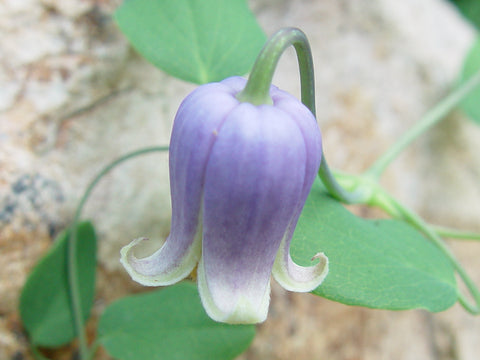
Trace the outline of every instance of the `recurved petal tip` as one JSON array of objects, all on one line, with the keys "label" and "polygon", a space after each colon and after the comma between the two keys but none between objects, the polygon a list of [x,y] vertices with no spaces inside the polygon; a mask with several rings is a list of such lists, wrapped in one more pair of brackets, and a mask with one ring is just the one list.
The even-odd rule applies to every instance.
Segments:
[{"label": "recurved petal tip", "polygon": [[188,249],[180,255],[176,249],[171,247],[168,238],[164,245],[158,251],[147,257],[139,259],[134,254],[135,247],[141,242],[149,239],[145,238],[137,238],[121,249],[121,262],[133,280],[145,286],[164,286],[173,284],[187,277],[195,267],[200,256],[201,250],[201,238],[196,238]]},{"label": "recurved petal tip", "polygon": [[272,272],[275,279],[279,284],[287,290],[297,292],[310,292],[319,286],[323,281],[327,275],[329,270],[329,266],[328,257],[323,253],[317,253],[311,260],[319,259],[319,263],[307,267],[301,266],[293,262],[288,251],[288,247],[285,247],[283,243],[276,257]]}]

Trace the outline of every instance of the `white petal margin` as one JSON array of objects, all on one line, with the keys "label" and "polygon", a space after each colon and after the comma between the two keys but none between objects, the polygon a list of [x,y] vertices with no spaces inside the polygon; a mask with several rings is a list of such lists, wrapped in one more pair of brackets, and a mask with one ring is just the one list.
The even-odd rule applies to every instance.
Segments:
[{"label": "white petal margin", "polygon": [[[242,296],[235,301],[237,302],[232,302],[230,294],[225,293],[221,299],[214,299],[208,287],[208,283],[205,275],[205,271],[202,257],[199,262],[197,273],[198,290],[200,295],[203,306],[209,317],[218,322],[233,324],[254,324],[263,322],[267,319],[270,299],[270,281],[268,284],[260,302],[260,306],[252,306],[251,300],[250,302],[247,296]],[[216,304],[228,304],[228,311],[223,310]]]},{"label": "white petal margin", "polygon": [[284,238],[278,252],[273,266],[272,273],[275,279],[281,286],[287,290],[295,292],[310,292],[319,286],[323,281],[327,275],[329,270],[329,266],[328,257],[323,253],[317,253],[311,260],[319,259],[319,263],[307,267],[301,266],[293,262],[289,253],[289,247],[287,244],[286,238]]},{"label": "white petal margin", "polygon": [[164,266],[165,263],[168,263],[169,254],[166,247],[166,243],[157,251],[153,254],[147,257],[138,259],[134,254],[134,248],[141,242],[149,239],[143,238],[139,238],[134,240],[129,244],[125,246],[121,249],[121,257],[120,261],[133,280],[145,286],[164,286],[176,283],[188,276],[196,266],[201,255],[201,231],[199,231],[192,243],[177,263],[172,266]]}]

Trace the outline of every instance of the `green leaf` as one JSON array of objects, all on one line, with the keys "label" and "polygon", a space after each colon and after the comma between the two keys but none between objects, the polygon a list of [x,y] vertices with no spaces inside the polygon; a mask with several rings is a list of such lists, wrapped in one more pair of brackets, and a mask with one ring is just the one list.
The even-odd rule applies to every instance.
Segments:
[{"label": "green leaf", "polygon": [[458,8],[463,15],[477,27],[477,29],[480,29],[480,1],[476,0],[451,0]]},{"label": "green leaf", "polygon": [[122,360],[154,359],[171,360],[214,360],[233,359],[247,349],[255,334],[254,326],[238,325],[231,325],[215,322],[207,316],[203,308],[195,286],[188,283],[181,283],[174,286],[144,294],[127,297],[117,301],[106,309],[99,322],[99,341],[115,359]]},{"label": "green leaf", "polygon": [[338,202],[330,197],[320,185],[316,182],[309,196],[295,232],[291,250],[293,259],[303,265],[310,265],[312,256],[322,250],[329,257],[329,273],[324,282],[313,293],[341,303],[372,308],[398,310],[420,308],[435,312],[445,310],[457,301],[457,291],[453,269],[448,260],[440,251],[417,231],[402,222],[391,220],[365,220],[354,215],[347,210]]},{"label": "green leaf", "polygon": [[[480,39],[479,37],[470,50],[465,59],[460,77],[460,84],[464,83],[480,70]],[[480,86],[477,86],[469,95],[464,98],[460,105],[463,111],[473,120],[478,124],[480,124]]]},{"label": "green leaf", "polygon": [[126,0],[115,12],[115,20],[134,48],[143,56],[157,67],[178,78],[199,84],[216,81],[235,75],[242,75],[249,71],[266,38],[249,9],[245,0]]},{"label": "green leaf", "polygon": [[[75,337],[73,315],[71,311],[67,273],[67,250],[68,232],[64,232],[58,236],[49,252],[41,259],[30,274],[22,291],[20,299],[20,315],[25,328],[30,336],[31,341],[35,346],[56,347],[67,343]],[[95,279],[96,253],[96,238],[92,224],[88,222],[81,222],[77,228],[77,250],[76,248],[83,318],[87,320],[93,302]]]}]

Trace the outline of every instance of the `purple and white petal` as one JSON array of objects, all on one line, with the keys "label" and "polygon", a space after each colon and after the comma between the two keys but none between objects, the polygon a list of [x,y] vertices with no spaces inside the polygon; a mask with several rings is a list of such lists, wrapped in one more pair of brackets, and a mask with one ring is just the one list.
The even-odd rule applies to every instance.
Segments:
[{"label": "purple and white petal", "polygon": [[315,254],[312,259],[319,259],[319,263],[315,265],[308,267],[299,266],[293,262],[289,253],[291,239],[301,212],[317,173],[321,160],[322,149],[321,138],[317,123],[313,115],[308,109],[289,94],[277,88],[272,91],[272,97],[274,102],[274,106],[287,114],[296,122],[302,133],[307,151],[307,162],[306,167],[305,180],[300,197],[300,205],[296,210],[288,230],[286,233],[279,250],[272,272],[277,282],[289,291],[304,292],[312,291],[322,283],[328,273],[328,258],[322,253]]},{"label": "purple and white petal", "polygon": [[228,93],[228,87],[217,83],[202,86],[193,92],[182,102],[175,119],[171,138],[169,155],[172,214],[171,233],[162,247],[153,254],[145,258],[137,259],[133,253],[135,246],[142,240],[138,238],[121,250],[121,261],[133,279],[143,285],[152,286],[168,285],[179,281],[187,276],[197,265],[201,252],[201,203],[206,165],[212,147],[217,137],[217,132],[229,112],[238,105],[238,101]]},{"label": "purple and white petal", "polygon": [[317,288],[323,281],[327,275],[329,270],[328,263],[328,259],[324,253],[318,253],[313,256],[312,260],[319,259],[319,263],[312,266],[306,267],[301,266],[293,262],[289,253],[289,243],[284,239],[282,242],[273,267],[272,272],[275,279],[281,286],[287,290],[297,292],[309,292]]},{"label": "purple and white petal", "polygon": [[236,107],[228,116],[219,132],[218,139],[212,149],[206,171],[204,192],[202,257],[198,271],[199,290],[206,311],[214,320],[232,323],[253,323],[265,320],[268,310],[271,271],[277,252],[299,204],[305,173],[306,151],[301,132],[296,124],[284,113],[271,106],[254,106],[245,102]]},{"label": "purple and white petal", "polygon": [[[147,257],[139,259],[135,257],[133,249],[141,242],[147,240],[146,238],[139,238],[134,240],[129,244],[121,249],[121,262],[133,280],[145,286],[164,286],[173,284],[185,278],[190,274],[197,264],[201,253],[201,232],[194,240],[183,252],[179,251],[180,246],[174,248],[176,244],[172,241],[167,240],[163,246],[155,253]],[[164,260],[174,258],[169,255],[177,255],[177,262],[172,265],[172,263]]]},{"label": "purple and white petal", "polygon": [[273,106],[241,103],[234,96],[245,87],[246,79],[234,76],[221,82],[201,86],[187,97],[181,105],[174,122],[170,146],[170,175],[172,206],[172,220],[171,233],[162,247],[150,256],[138,260],[133,254],[135,247],[143,239],[138,239],[122,249],[122,262],[133,279],[145,285],[155,286],[172,284],[184,278],[198,265],[198,286],[203,305],[212,319],[229,323],[256,323],[264,321],[267,315],[270,298],[270,280],[272,272],[279,283],[287,289],[295,291],[311,291],[321,283],[328,272],[328,258],[322,253],[315,255],[321,262],[310,267],[303,267],[294,263],[289,254],[291,238],[321,161],[321,136],[314,117],[307,108],[292,96],[272,86],[271,91]]}]

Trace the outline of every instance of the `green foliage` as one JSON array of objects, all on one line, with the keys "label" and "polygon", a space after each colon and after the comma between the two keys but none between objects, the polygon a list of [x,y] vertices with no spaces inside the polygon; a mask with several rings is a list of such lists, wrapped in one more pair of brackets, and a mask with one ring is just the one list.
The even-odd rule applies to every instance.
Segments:
[{"label": "green foliage", "polygon": [[444,310],[453,305],[457,299],[457,291],[453,269],[445,255],[414,229],[404,223],[393,220],[366,220],[356,217],[335,200],[331,198],[319,184],[315,183],[304,209],[294,235],[291,252],[294,259],[304,265],[311,265],[310,258],[316,253],[322,251],[329,257],[330,270],[325,282],[313,293],[344,304],[395,310],[421,308],[434,312]]},{"label": "green foliage", "polygon": [[[479,37],[470,50],[465,59],[463,67],[460,78],[460,84],[464,83],[480,70],[480,39]],[[460,104],[461,107],[469,117],[477,123],[480,124],[480,86],[477,86],[470,94],[466,96]]]},{"label": "green foliage", "polygon": [[[37,346],[56,347],[67,343],[75,337],[75,333],[69,293],[67,263],[68,232],[64,232],[58,236],[49,252],[41,259],[30,274],[22,291],[20,299],[20,313],[23,324],[29,335],[33,345]],[[96,238],[92,224],[88,222],[81,222],[77,228],[77,258],[83,319],[87,320],[93,302],[95,278],[96,254]]]},{"label": "green foliage", "polygon": [[265,36],[247,6],[246,0],[177,0],[173,1],[157,0],[127,0],[116,11],[115,18],[120,28],[138,52],[157,67],[174,76],[187,81],[201,84],[221,80],[232,75],[242,75],[249,71],[258,53],[265,41]]},{"label": "green foliage", "polygon": [[212,360],[232,359],[247,349],[255,334],[254,326],[237,325],[237,326],[214,322],[206,314],[203,308],[195,286],[188,283],[181,283],[161,290],[157,290],[144,294],[127,297],[117,301],[108,307],[101,318],[99,324],[99,342],[115,359],[122,360],[154,359],[171,360]]},{"label": "green foliage", "polygon": [[479,29],[480,27],[480,0],[451,0],[458,8],[463,15],[470,21]]}]

